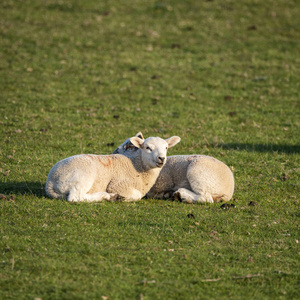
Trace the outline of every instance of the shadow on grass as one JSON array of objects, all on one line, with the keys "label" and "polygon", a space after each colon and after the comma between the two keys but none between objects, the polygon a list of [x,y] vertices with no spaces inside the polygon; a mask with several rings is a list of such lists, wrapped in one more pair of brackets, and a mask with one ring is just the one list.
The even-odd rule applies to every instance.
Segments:
[{"label": "shadow on grass", "polygon": [[216,147],[220,148],[232,150],[245,150],[249,152],[274,152],[290,154],[295,153],[300,153],[300,145],[284,145],[264,144],[260,144],[240,143],[230,143],[226,144],[220,144]]},{"label": "shadow on grass", "polygon": [[7,182],[0,182],[0,193],[3,194],[8,195],[12,194],[33,195],[39,197],[46,197],[45,189],[45,185],[40,182],[19,182],[9,181]]}]

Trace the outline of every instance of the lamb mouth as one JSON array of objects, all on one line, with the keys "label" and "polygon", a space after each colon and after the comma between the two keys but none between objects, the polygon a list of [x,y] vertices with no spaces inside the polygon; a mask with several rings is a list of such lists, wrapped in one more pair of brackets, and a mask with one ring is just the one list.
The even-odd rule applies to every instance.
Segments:
[{"label": "lamb mouth", "polygon": [[157,162],[156,165],[157,167],[162,168],[164,164],[165,163],[159,162]]}]

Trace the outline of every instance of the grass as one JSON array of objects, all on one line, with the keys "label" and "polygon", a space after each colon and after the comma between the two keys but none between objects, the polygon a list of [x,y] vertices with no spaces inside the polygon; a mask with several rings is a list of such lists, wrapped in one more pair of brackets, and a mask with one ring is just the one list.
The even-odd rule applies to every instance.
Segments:
[{"label": "grass", "polygon": [[[299,55],[299,6],[296,1],[201,1],[152,1],[131,0],[125,1],[16,1],[2,0],[0,6],[0,193],[4,199],[0,199],[0,299],[223,299],[296,299],[299,295],[299,164],[300,160],[299,117],[300,60]],[[145,136],[181,136],[182,142],[169,151],[169,155],[196,153],[214,156],[234,168],[236,187],[233,201],[237,208],[222,210],[219,205],[185,205],[175,202],[150,199],[134,203],[69,204],[64,201],[52,201],[45,196],[44,187],[49,170],[60,159],[79,153],[94,153],[109,154],[128,137],[134,135],[141,130]],[[255,201],[256,206],[249,206],[250,201]],[[187,218],[190,213],[196,218]]]}]

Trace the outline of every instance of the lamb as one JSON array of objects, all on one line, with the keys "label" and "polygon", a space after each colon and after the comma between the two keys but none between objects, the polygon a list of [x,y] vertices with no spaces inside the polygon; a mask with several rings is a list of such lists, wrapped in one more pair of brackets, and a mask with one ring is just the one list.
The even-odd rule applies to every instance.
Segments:
[{"label": "lamb", "polygon": [[[229,167],[222,162],[212,157],[203,155],[176,155],[174,156],[169,156],[165,165],[160,173],[156,182],[147,194],[147,198],[156,198],[160,199],[172,197],[186,203],[210,203],[222,201],[228,202],[232,197],[234,190],[234,177]],[[128,138],[124,143],[119,146],[113,153],[121,154],[133,158],[137,155],[137,148]],[[140,132],[135,136],[143,139],[143,134]]]},{"label": "lamb", "polygon": [[147,193],[155,182],[162,168],[166,162],[167,149],[177,144],[181,140],[176,135],[165,140],[158,137],[150,137],[145,140],[138,137],[133,137],[129,139],[136,149],[134,159],[121,155],[102,155],[82,154],[69,157],[62,160],[56,163],[49,172],[46,184],[46,192],[49,197],[59,199],[66,199],[70,202],[76,202],[85,201],[90,202],[106,200],[111,201],[117,200],[132,201],[138,201]]}]

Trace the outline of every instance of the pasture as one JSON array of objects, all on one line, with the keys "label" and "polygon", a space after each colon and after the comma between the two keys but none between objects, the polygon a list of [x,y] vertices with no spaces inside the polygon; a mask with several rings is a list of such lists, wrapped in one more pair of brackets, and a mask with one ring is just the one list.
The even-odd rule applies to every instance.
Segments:
[{"label": "pasture", "polygon": [[[300,108],[299,101],[300,79],[300,36],[299,25],[300,7],[297,0],[259,1],[126,0],[85,1],[67,0],[23,1],[1,0],[0,5],[0,273],[0,299],[9,299],[279,299],[297,299],[300,293],[299,232],[300,210]],[[141,130],[145,137],[158,136],[165,138],[175,135],[181,136],[181,142],[168,151],[168,155],[187,154],[203,154],[215,157],[230,166],[234,173],[236,187],[230,208],[220,209],[221,204],[190,205],[168,200],[144,199],[136,203],[71,203],[47,198],[44,189],[48,172],[56,162],[66,157],[80,153],[109,154],[128,137],[136,135]]]}]

